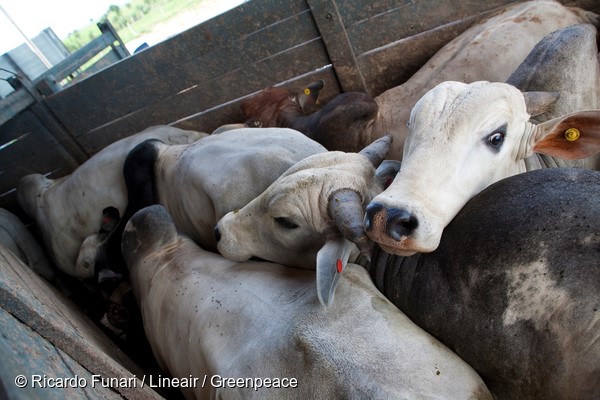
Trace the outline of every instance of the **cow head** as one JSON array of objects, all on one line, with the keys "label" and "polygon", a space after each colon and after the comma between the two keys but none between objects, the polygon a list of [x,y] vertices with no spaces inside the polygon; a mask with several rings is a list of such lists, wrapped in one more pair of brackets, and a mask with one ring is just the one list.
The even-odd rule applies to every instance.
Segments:
[{"label": "cow head", "polygon": [[253,256],[293,267],[317,269],[317,283],[319,298],[324,305],[331,302],[335,285],[350,255],[358,247],[365,256],[370,254],[371,244],[364,232],[362,224],[364,209],[373,196],[383,190],[384,177],[375,178],[375,166],[379,165],[389,149],[392,137],[386,136],[376,141],[358,153],[329,152],[313,155],[297,163],[289,169],[260,195],[241,209],[227,214],[219,221],[215,230],[219,251],[226,257],[236,261],[245,261]]},{"label": "cow head", "polygon": [[75,276],[81,279],[95,277],[99,283],[115,278],[120,279],[123,268],[119,249],[114,249],[114,243],[120,245],[120,237],[115,241],[111,240],[114,234],[118,235],[118,228],[120,221],[120,214],[117,208],[113,207],[108,207],[103,210],[101,224],[99,231],[88,236],[82,242],[76,262],[75,267]]},{"label": "cow head", "polygon": [[289,127],[300,131],[321,144],[329,150],[337,150],[349,152],[358,151],[370,142],[370,135],[364,134],[370,131],[378,115],[379,108],[373,97],[361,92],[345,92],[339,94],[327,103],[323,108],[307,117],[293,120]]},{"label": "cow head", "polygon": [[524,93],[512,86],[504,83],[477,82],[470,84],[445,81],[427,93],[413,108],[409,123],[409,135],[405,144],[401,170],[391,185],[368,205],[365,220],[365,228],[368,236],[388,252],[404,256],[420,252],[430,252],[437,248],[443,230],[470,198],[492,183],[525,170],[523,160],[535,152],[567,159],[575,159],[588,157],[600,151],[600,110],[575,113],[536,125],[529,121],[530,116],[540,114],[557,98],[550,93],[540,92]]},{"label": "cow head", "polygon": [[324,86],[324,81],[320,80],[307,85],[301,92],[295,92],[287,88],[281,87],[270,87],[247,99],[241,103],[242,112],[247,126],[258,127],[289,127],[293,119],[298,116],[311,113],[315,111],[319,95]]}]

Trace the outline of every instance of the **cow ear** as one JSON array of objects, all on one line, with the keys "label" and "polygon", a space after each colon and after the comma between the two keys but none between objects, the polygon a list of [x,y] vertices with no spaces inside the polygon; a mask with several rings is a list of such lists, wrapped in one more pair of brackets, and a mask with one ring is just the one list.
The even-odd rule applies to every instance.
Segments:
[{"label": "cow ear", "polygon": [[120,214],[117,208],[110,206],[103,210],[100,232],[103,233],[108,233],[115,229],[118,224],[120,220]]},{"label": "cow ear", "polygon": [[385,189],[392,183],[401,168],[401,161],[393,160],[384,160],[379,166],[376,170],[375,176],[381,183]]},{"label": "cow ear", "polygon": [[324,86],[324,81],[322,80],[311,83],[303,89],[303,92],[297,95],[298,102],[303,112],[307,113],[311,113],[314,109],[318,102],[318,97],[320,92]]},{"label": "cow ear", "polygon": [[550,107],[554,105],[560,96],[559,92],[522,92],[524,97],[527,111],[531,117],[534,117],[542,114],[549,110]]},{"label": "cow ear", "polygon": [[533,137],[533,151],[539,153],[564,159],[570,160],[586,158],[600,152],[600,110],[588,110],[574,113],[547,121],[537,125]]},{"label": "cow ear", "polygon": [[355,246],[349,241],[340,236],[332,236],[327,238],[324,245],[317,254],[316,277],[317,294],[320,303],[326,306],[330,306],[333,302],[334,295],[341,273],[345,268],[350,255]]}]

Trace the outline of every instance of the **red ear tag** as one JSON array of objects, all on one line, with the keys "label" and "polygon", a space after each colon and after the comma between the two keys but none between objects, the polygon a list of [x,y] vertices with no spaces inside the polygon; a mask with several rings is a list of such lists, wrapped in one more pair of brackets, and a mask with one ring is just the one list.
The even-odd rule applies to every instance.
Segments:
[{"label": "red ear tag", "polygon": [[343,268],[343,264],[341,259],[338,259],[337,262],[337,272],[340,273],[342,272]]}]

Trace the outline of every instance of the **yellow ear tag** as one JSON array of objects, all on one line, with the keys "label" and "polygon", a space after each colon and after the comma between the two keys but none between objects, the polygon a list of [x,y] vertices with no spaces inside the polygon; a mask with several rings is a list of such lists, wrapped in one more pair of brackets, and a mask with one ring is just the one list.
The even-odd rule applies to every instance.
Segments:
[{"label": "yellow ear tag", "polygon": [[580,136],[580,132],[578,129],[574,128],[570,128],[565,131],[564,135],[566,139],[567,140],[572,142],[578,140]]},{"label": "yellow ear tag", "polygon": [[311,92],[309,88],[305,88],[304,90],[304,94],[308,96],[309,94],[310,96]]}]

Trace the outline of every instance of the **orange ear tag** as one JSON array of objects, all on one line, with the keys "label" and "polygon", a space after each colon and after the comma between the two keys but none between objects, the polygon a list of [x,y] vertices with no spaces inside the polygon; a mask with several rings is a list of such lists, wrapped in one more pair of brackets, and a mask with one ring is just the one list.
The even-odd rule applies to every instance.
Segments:
[{"label": "orange ear tag", "polygon": [[567,141],[571,141],[572,142],[578,140],[580,136],[580,132],[578,129],[574,128],[570,128],[565,131],[564,135]]},{"label": "orange ear tag", "polygon": [[337,272],[340,273],[343,271],[343,264],[341,259],[338,259],[337,262]]}]

